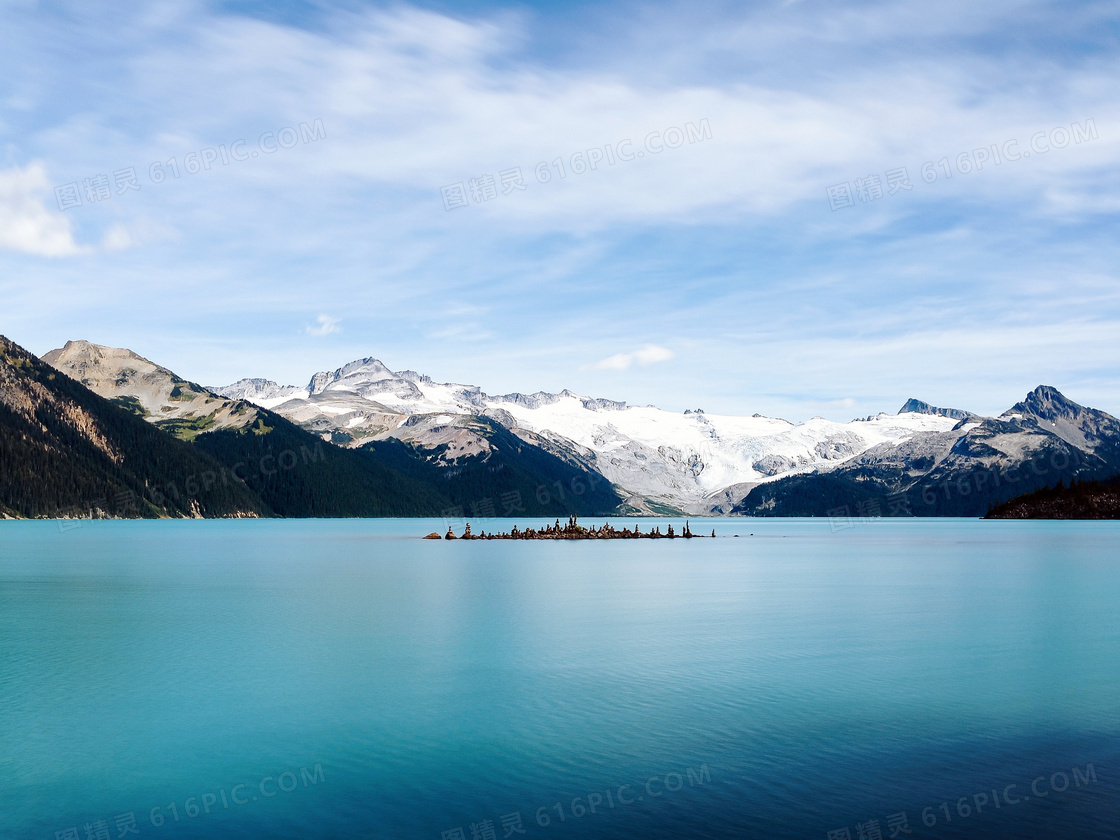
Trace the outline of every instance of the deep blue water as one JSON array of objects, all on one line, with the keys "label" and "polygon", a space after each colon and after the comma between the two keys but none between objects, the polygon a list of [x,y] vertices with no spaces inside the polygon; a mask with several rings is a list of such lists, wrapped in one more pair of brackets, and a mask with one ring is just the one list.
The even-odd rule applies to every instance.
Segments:
[{"label": "deep blue water", "polygon": [[[214,522],[0,522],[0,838],[392,838],[399,840],[538,838],[807,838],[891,836],[888,817],[905,812],[910,833],[894,828],[898,838],[1120,838],[1120,523],[1022,523],[961,520],[883,520],[832,533],[827,520],[693,520],[694,530],[728,535],[716,540],[558,543],[423,541],[415,538],[446,525],[435,520]],[[503,827],[502,817],[516,814],[525,834]]]}]

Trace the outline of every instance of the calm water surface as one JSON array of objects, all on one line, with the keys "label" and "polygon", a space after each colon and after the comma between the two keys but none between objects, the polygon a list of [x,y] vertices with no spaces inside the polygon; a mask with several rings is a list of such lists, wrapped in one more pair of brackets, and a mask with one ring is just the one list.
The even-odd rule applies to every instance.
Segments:
[{"label": "calm water surface", "polygon": [[694,530],[722,537],[688,542],[450,543],[415,539],[445,525],[438,521],[169,522],[0,522],[0,838],[153,838],[384,838],[430,840],[609,838],[831,838],[1120,838],[1120,523],[1020,523],[961,520],[885,520],[832,533],[827,520],[693,520]]}]

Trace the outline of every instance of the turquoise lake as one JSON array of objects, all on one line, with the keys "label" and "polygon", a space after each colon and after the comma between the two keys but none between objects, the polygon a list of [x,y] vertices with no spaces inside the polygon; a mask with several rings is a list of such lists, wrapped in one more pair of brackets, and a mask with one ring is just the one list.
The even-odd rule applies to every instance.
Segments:
[{"label": "turquoise lake", "polygon": [[441,520],[0,522],[0,839],[381,838],[432,840],[736,838],[1120,838],[1120,523],[883,519],[833,532],[828,520],[692,520],[693,530],[719,539],[589,542],[440,542],[417,539],[447,525]]}]

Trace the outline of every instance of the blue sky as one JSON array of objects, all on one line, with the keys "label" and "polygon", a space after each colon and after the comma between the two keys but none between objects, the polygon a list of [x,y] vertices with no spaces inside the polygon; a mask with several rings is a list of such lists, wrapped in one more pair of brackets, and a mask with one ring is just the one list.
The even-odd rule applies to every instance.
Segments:
[{"label": "blue sky", "polygon": [[[303,385],[312,373],[364,356],[497,393],[562,389],[673,409],[841,419],[895,409],[908,397],[997,414],[1039,383],[1054,384],[1072,398],[1120,415],[1120,96],[1120,3],[899,2],[619,3],[40,2],[0,0],[0,331],[38,354],[76,338],[130,348],[195,381],[217,385],[250,375]],[[524,187],[503,195],[500,174],[519,170]],[[131,168],[139,190],[116,183]],[[595,148],[596,168],[579,172]]]}]

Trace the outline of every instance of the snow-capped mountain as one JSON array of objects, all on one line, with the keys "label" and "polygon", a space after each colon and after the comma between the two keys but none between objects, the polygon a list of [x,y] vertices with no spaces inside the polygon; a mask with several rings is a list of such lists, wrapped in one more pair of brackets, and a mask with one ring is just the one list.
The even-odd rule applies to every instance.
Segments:
[{"label": "snow-capped mountain", "polygon": [[629,492],[692,511],[708,510],[725,487],[760,483],[832,461],[844,461],[879,443],[901,441],[919,432],[946,430],[956,423],[949,418],[917,414],[879,415],[873,419],[839,423],[818,417],[801,424],[765,417],[740,417],[693,412],[680,414],[652,407],[625,406],[604,408],[574,395],[561,395],[532,409],[505,397],[490,398],[490,407],[510,414],[518,427],[530,429],[561,444],[565,439],[595,453],[595,466],[611,481]]},{"label": "snow-capped mountain", "polygon": [[759,515],[826,515],[829,511],[871,505],[883,511],[888,503],[917,515],[983,516],[993,504],[1063,481],[1108,478],[1120,471],[1120,421],[1104,412],[1078,405],[1050,386],[1040,386],[998,418],[964,417],[949,431],[918,435],[902,441],[879,444],[844,462],[827,465],[810,474],[794,476],[756,488],[732,509],[736,512]]},{"label": "snow-capped mountain", "polygon": [[[244,380],[225,390],[234,396],[219,395],[189,381],[127,349],[74,341],[43,356],[50,379],[69,382],[76,393],[100,396],[213,457],[205,471],[160,476],[161,482],[146,487],[154,510],[163,508],[163,497],[182,499],[232,483],[248,489],[261,515],[304,516],[454,515],[469,508],[474,516],[495,516],[502,501],[511,511],[530,515],[559,516],[616,513],[621,500],[617,489],[583,459],[523,430],[519,437],[488,417],[471,415],[413,414],[390,413],[334,384],[344,376],[320,375],[308,389],[284,388],[263,380]],[[383,415],[389,425],[401,424],[395,439],[371,440],[359,449],[326,444],[314,434],[267,409],[239,398],[246,393],[263,402],[280,401],[306,407],[318,400],[326,412],[336,411],[339,400],[357,400],[366,414]],[[91,417],[78,417],[94,445],[107,440]],[[392,379],[372,365],[366,365],[364,379]],[[352,437],[335,432],[325,435],[333,441],[354,443]],[[108,413],[109,424],[120,423],[119,408]],[[5,515],[4,487],[0,486],[0,517]],[[126,454],[109,446],[111,457],[120,461]],[[199,498],[198,515],[209,508]],[[328,398],[310,391],[332,390]],[[362,364],[346,369],[352,375]],[[388,390],[401,390],[390,381]]]},{"label": "snow-capped mountain", "polygon": [[959,420],[972,419],[981,419],[970,412],[957,409],[936,407],[917,399],[909,398],[899,411],[899,413],[913,413],[934,414],[941,415]]},{"label": "snow-capped mountain", "polygon": [[[237,475],[260,496],[261,510],[284,515],[381,515],[463,510],[484,518],[502,512],[548,513],[734,513],[754,515],[827,516],[848,509],[861,515],[974,516],[1017,495],[1064,481],[1110,478],[1120,472],[1120,419],[1071,401],[1054,388],[1041,385],[997,418],[908,400],[896,415],[880,414],[843,423],[816,418],[797,424],[773,417],[713,415],[699,410],[677,413],[569,392],[491,395],[472,385],[441,383],[413,371],[394,372],[375,358],[359,359],[333,371],[316,373],[303,388],[254,378],[209,391],[129,350],[76,341],[43,356],[56,370],[174,436],[191,442],[229,468],[260,473]],[[278,480],[270,459],[291,459],[297,451],[306,453],[317,467],[283,470]]]},{"label": "snow-capped mountain", "polygon": [[698,512],[727,508],[757,484],[850,459],[880,444],[897,444],[919,434],[949,431],[959,420],[941,411],[909,411],[840,423],[817,417],[799,424],[776,418],[709,415],[702,411],[670,412],[651,406],[642,407],[611,400],[587,398],[570,392],[488,395],[477,386],[437,382],[413,371],[394,372],[376,358],[365,358],[328,372],[316,373],[304,389],[261,380],[246,380],[212,390],[225,396],[244,399],[272,410],[336,443],[357,447],[372,441],[398,439],[422,449],[439,449],[444,462],[488,452],[490,444],[474,418],[489,417],[525,440],[595,469],[630,497],[632,506],[644,510],[651,504]]},{"label": "snow-capped mountain", "polygon": [[251,402],[263,408],[269,408],[294,397],[306,398],[307,392],[294,386],[280,386],[273,382],[263,379],[244,379],[223,388],[209,388],[210,391],[232,399],[239,399]]}]

